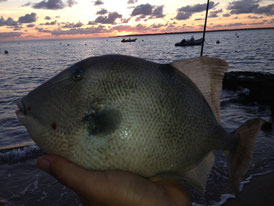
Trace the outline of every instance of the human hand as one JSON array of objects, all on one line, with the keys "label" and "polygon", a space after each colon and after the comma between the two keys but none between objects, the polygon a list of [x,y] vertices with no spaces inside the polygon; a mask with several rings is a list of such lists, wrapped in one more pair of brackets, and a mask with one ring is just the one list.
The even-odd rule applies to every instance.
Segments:
[{"label": "human hand", "polygon": [[79,166],[57,155],[44,155],[37,162],[40,169],[44,170],[55,177],[59,181],[73,190],[79,195],[84,205],[103,205],[120,206],[124,205],[135,206],[151,206],[155,205],[160,206],[172,205],[177,206],[188,206],[192,204],[189,196],[185,190],[177,181],[164,179],[154,182],[140,176],[127,172],[115,170],[107,171],[90,171]]}]

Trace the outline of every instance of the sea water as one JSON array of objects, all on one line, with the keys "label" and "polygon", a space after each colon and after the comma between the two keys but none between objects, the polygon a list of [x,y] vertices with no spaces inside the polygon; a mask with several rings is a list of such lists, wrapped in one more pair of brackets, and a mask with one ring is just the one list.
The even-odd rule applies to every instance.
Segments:
[{"label": "sea water", "polygon": [[[36,160],[43,152],[35,145],[24,127],[20,124],[15,114],[17,100],[59,72],[71,65],[88,57],[107,54],[122,54],[135,56],[159,63],[169,63],[176,60],[200,56],[200,46],[188,47],[175,47],[174,44],[184,38],[189,39],[192,35],[196,39],[201,38],[202,33],[189,34],[138,36],[137,42],[127,43],[121,43],[121,37],[113,38],[48,40],[13,42],[0,42],[0,201],[5,201],[9,205],[81,205],[78,197],[70,190],[42,171],[37,168]],[[229,64],[228,71],[249,71],[274,73],[274,30],[247,30],[236,32],[240,37],[235,36],[235,31],[217,32],[207,32],[203,55],[225,59]],[[262,105],[254,103],[247,105],[240,104],[233,101],[237,96],[235,92],[223,90],[221,98],[221,114],[222,124],[228,131],[232,131],[249,118],[260,117],[270,121],[270,109],[268,105]],[[215,151],[216,161],[208,181],[205,195],[202,197],[194,191],[192,195],[196,204],[208,204],[219,205],[228,198],[233,197],[227,166],[223,153]],[[257,140],[254,155],[254,159],[243,183],[249,181],[254,176],[274,171],[274,144],[273,131],[266,132],[260,131]],[[19,146],[24,146],[19,149],[11,149]],[[9,54],[4,54],[5,50],[9,50]],[[219,40],[219,45],[215,42]]]}]

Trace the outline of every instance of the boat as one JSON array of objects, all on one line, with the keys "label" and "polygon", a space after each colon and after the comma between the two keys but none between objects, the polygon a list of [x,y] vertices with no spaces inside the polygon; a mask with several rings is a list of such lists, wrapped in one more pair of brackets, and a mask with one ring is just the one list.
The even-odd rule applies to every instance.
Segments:
[{"label": "boat", "polygon": [[198,39],[196,40],[192,37],[191,39],[187,40],[183,39],[182,41],[175,44],[175,46],[190,46],[201,45],[203,42],[203,38]]},{"label": "boat", "polygon": [[128,39],[123,39],[120,41],[124,43],[125,42],[134,42],[138,39],[136,38],[132,39],[130,38]]}]

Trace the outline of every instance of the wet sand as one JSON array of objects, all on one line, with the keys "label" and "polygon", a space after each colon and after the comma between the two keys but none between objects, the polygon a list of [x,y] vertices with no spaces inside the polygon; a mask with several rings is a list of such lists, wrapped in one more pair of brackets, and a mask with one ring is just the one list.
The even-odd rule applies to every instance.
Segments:
[{"label": "wet sand", "polygon": [[274,172],[263,176],[258,176],[253,178],[250,183],[246,184],[240,194],[238,199],[230,199],[223,205],[226,206],[274,206]]}]

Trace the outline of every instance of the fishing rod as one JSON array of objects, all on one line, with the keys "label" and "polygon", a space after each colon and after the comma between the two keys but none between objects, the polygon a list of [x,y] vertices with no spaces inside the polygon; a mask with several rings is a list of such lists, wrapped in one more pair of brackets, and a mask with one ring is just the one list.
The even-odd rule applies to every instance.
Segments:
[{"label": "fishing rod", "polygon": [[207,4],[206,13],[204,27],[203,34],[203,38],[201,47],[201,51],[200,56],[203,56],[203,51],[205,38],[205,34],[206,30],[207,21],[209,6],[209,0],[207,0]]}]

